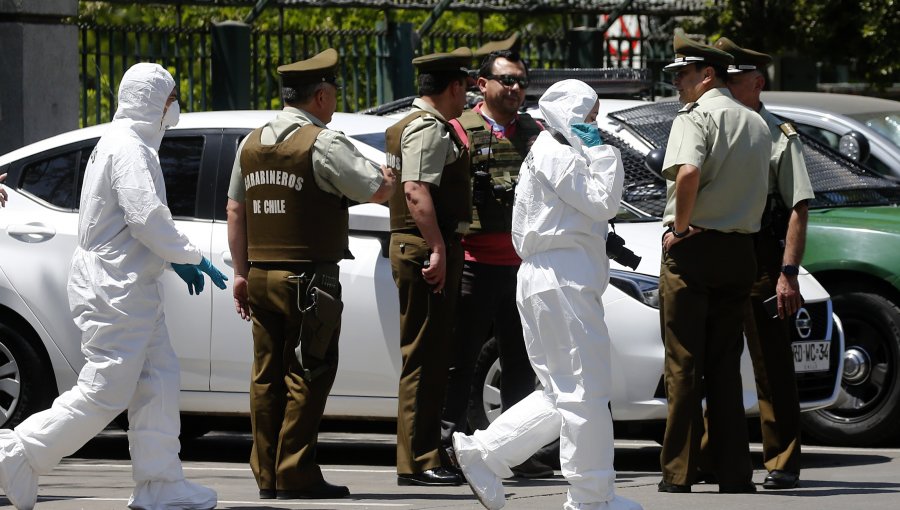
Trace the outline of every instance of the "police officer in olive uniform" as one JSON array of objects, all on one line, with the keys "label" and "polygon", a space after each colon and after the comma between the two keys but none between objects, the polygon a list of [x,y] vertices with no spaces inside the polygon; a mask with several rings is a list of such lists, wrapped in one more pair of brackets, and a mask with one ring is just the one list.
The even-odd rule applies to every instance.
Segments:
[{"label": "police officer in olive uniform", "polygon": [[380,170],[363,157],[342,133],[326,129],[336,108],[337,90],[335,71],[339,54],[330,48],[310,59],[279,67],[285,108],[273,120],[250,133],[241,143],[234,165],[227,206],[229,243],[235,267],[234,301],[241,318],[252,319],[254,354],[250,392],[253,445],[250,462],[262,499],[337,498],[350,494],[347,488],[325,482],[315,456],[319,423],[338,367],[338,342],[342,306],[338,261],[348,257],[348,200],[383,202],[392,194],[394,178],[385,166]]},{"label": "police officer in olive uniform", "polygon": [[663,176],[669,181],[663,222],[669,229],[664,233],[660,283],[662,329],[665,342],[665,379],[669,413],[660,459],[663,478],[658,487],[660,492],[689,492],[696,479],[701,440],[704,431],[702,398],[707,397],[710,462],[719,479],[719,492],[754,492],[739,362],[743,346],[742,323],[745,308],[756,273],[752,234],[757,233],[766,200],[768,167],[771,144],[769,130],[760,116],[734,100],[725,85],[726,69],[734,60],[728,53],[690,40],[677,31],[674,40],[676,59],[664,69],[676,73],[673,82],[684,105],[673,122],[663,166]]},{"label": "police officer in olive uniform", "polygon": [[[492,333],[497,342],[502,373],[500,392],[502,409],[507,409],[535,390],[535,375],[526,352],[521,323],[516,304],[516,275],[521,261],[512,245],[511,232],[513,199],[520,166],[542,127],[529,114],[517,112],[525,99],[528,76],[527,67],[516,52],[510,50],[516,43],[516,35],[506,40],[489,43],[474,52],[485,55],[478,74],[477,86],[484,99],[450,123],[468,147],[472,173],[473,223],[462,241],[465,254],[456,324],[454,359],[447,384],[447,393],[442,420],[442,445],[451,449],[453,432],[467,432],[467,411],[476,361],[484,342]],[[529,476],[546,476],[552,474],[552,469],[533,460],[513,470]]]},{"label": "police officer in olive uniform", "polygon": [[[799,479],[801,442],[799,401],[794,370],[789,318],[803,306],[798,281],[798,268],[805,248],[807,217],[807,200],[814,198],[797,131],[792,124],[768,112],[760,101],[760,94],[765,84],[764,70],[772,62],[769,55],[742,48],[724,36],[715,42],[716,47],[731,54],[735,60],[729,68],[729,89],[737,100],[759,113],[768,125],[773,144],[769,167],[767,207],[762,217],[761,230],[754,236],[758,271],[751,295],[751,310],[745,319],[745,332],[756,379],[763,444],[763,460],[769,473],[762,486],[768,489],[795,488]],[[765,310],[764,300],[777,295],[777,318]]]},{"label": "police officer in olive uniform", "polygon": [[465,105],[471,49],[461,48],[449,53],[436,53],[415,58],[412,63],[418,68],[419,97],[413,101],[413,111],[386,131],[387,164],[395,171],[400,181],[390,201],[391,225],[390,257],[393,276],[399,292],[402,366],[398,394],[397,467],[398,485],[458,485],[462,483],[461,475],[446,468],[448,461],[441,454],[441,417],[449,366],[453,350],[453,332],[463,259],[462,236],[467,230],[472,218],[469,159],[466,147],[448,121],[461,114]]}]

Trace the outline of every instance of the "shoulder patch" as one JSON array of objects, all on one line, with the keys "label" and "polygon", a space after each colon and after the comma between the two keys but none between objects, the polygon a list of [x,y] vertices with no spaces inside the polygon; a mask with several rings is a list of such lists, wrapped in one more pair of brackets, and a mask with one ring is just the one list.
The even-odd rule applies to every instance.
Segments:
[{"label": "shoulder patch", "polygon": [[680,113],[686,113],[691,111],[699,104],[696,102],[690,102],[686,104],[677,112]]},{"label": "shoulder patch", "polygon": [[784,134],[789,137],[794,137],[798,136],[798,132],[791,122],[785,122],[781,124],[780,123],[779,127]]}]

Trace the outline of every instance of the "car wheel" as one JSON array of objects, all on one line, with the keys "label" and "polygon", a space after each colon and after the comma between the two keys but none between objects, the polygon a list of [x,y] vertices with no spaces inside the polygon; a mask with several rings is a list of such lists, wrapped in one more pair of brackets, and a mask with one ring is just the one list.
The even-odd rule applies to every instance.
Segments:
[{"label": "car wheel", "polygon": [[827,444],[849,446],[867,446],[883,442],[898,435],[897,424],[900,420],[900,339],[900,309],[887,299],[877,294],[861,292],[833,293],[834,310],[843,323],[845,338],[844,364],[840,394],[835,404],[826,409],[801,414],[804,430],[813,437]]},{"label": "car wheel", "polygon": [[501,371],[499,359],[499,349],[496,338],[492,337],[483,344],[475,365],[473,379],[474,383],[471,391],[468,409],[468,422],[471,430],[484,429],[502,412],[500,393],[500,385]]},{"label": "car wheel", "polygon": [[22,336],[4,324],[0,324],[0,428],[12,428],[30,415],[46,408],[50,402],[50,386],[52,379],[41,375],[46,373],[47,367],[44,367],[40,356],[33,346]]}]

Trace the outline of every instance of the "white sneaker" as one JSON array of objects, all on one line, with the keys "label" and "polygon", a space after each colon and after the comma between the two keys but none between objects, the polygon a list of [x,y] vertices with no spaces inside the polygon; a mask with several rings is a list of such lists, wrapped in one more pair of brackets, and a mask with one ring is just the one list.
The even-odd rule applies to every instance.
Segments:
[{"label": "white sneaker", "polygon": [[217,493],[213,490],[186,480],[174,481],[176,482],[158,481],[146,481],[140,483],[135,487],[127,506],[133,510],[209,510],[215,508],[217,503]]},{"label": "white sneaker", "polygon": [[13,430],[0,430],[0,485],[11,504],[18,510],[32,510],[36,504],[38,489],[38,476],[33,469],[27,459],[21,442]]},{"label": "white sneaker", "polygon": [[453,445],[458,463],[471,490],[483,506],[489,510],[499,510],[505,506],[505,496],[501,478],[491,471],[481,456],[481,452],[472,438],[460,432],[455,432],[452,437]]},{"label": "white sneaker", "polygon": [[577,503],[570,500],[567,500],[563,507],[564,510],[643,510],[642,506],[636,502],[620,496],[614,496],[612,500],[603,502],[583,503]]}]

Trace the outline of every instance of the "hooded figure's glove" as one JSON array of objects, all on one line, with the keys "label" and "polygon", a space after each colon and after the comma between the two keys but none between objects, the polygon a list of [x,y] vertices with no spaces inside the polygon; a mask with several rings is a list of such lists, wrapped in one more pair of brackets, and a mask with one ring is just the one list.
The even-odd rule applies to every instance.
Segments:
[{"label": "hooded figure's glove", "polygon": [[571,130],[573,134],[579,137],[583,144],[587,147],[594,147],[602,144],[602,142],[599,130],[594,124],[583,123],[571,124]]},{"label": "hooded figure's glove", "polygon": [[181,264],[171,263],[172,268],[181,279],[187,284],[189,292],[192,295],[201,293],[204,287],[204,278],[197,265],[189,264]]},{"label": "hooded figure's glove", "polygon": [[214,285],[221,289],[225,289],[226,287],[225,281],[229,279],[222,273],[205,257],[203,257],[200,263],[196,267],[198,268],[209,276]]}]

